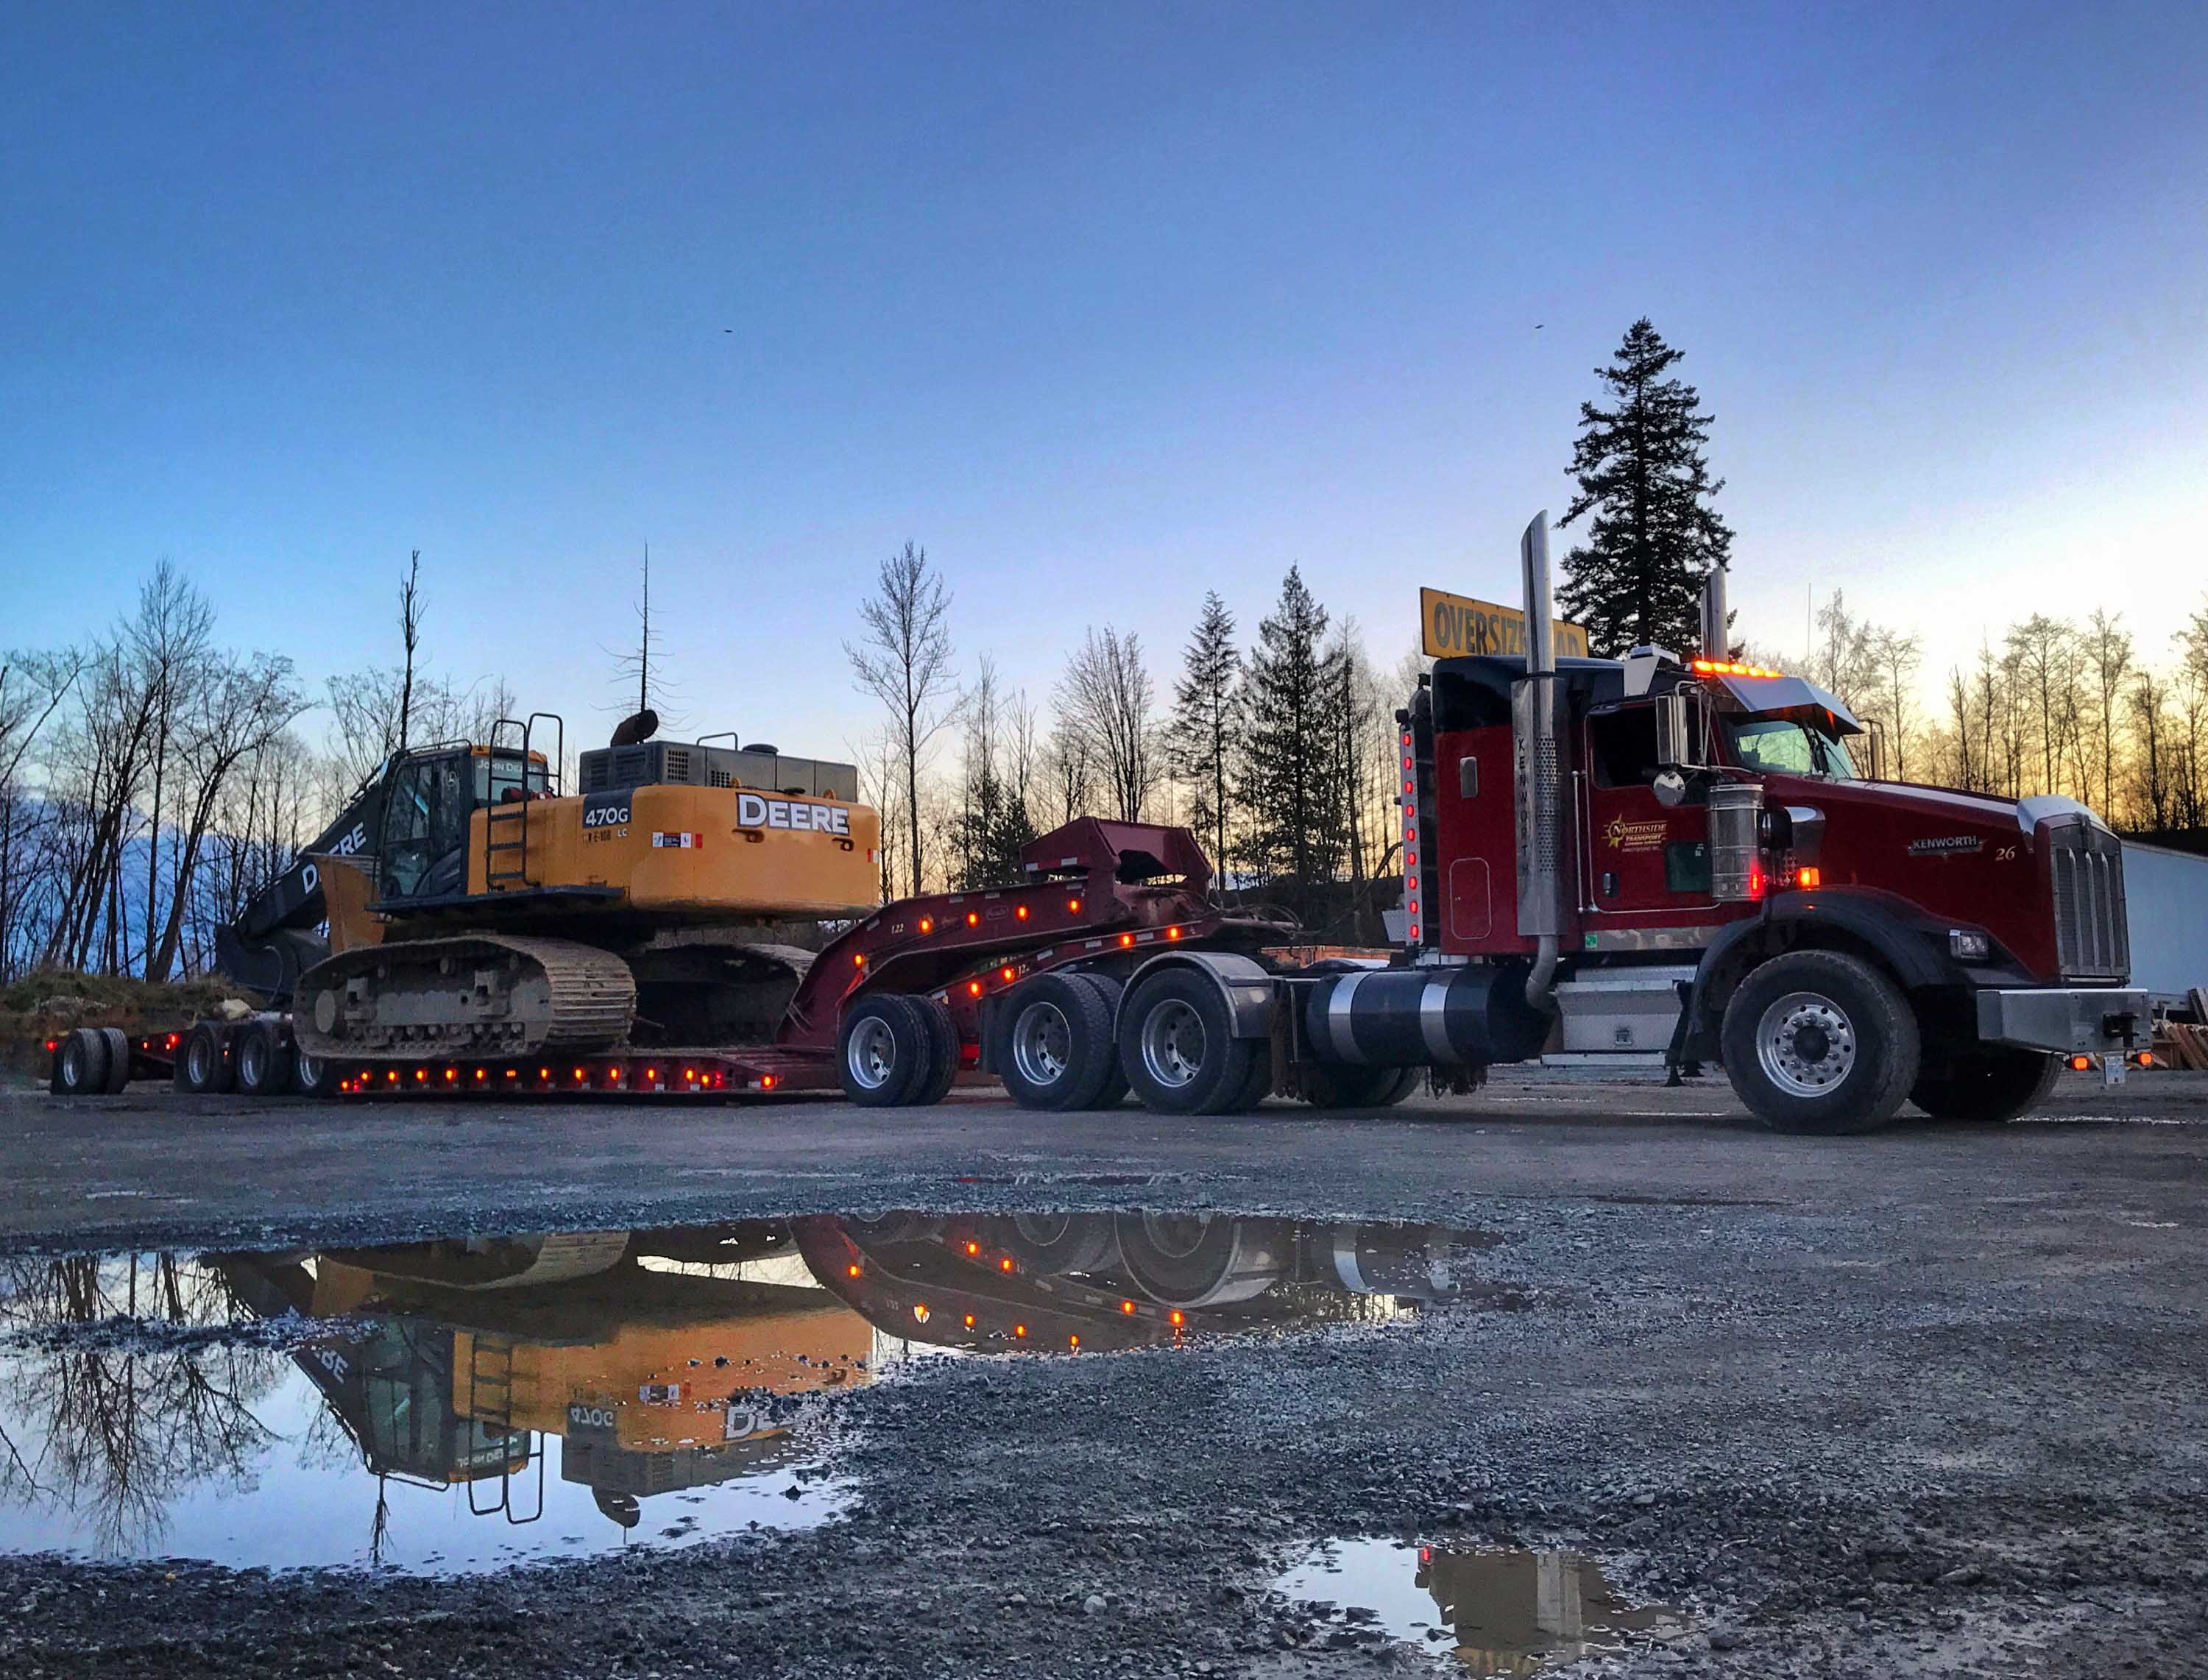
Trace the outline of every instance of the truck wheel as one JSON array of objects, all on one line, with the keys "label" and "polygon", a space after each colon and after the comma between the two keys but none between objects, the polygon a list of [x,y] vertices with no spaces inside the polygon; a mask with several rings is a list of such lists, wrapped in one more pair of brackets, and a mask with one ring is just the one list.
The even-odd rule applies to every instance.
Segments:
[{"label": "truck wheel", "polygon": [[175,1067],[177,1089],[195,1095],[214,1094],[231,1090],[236,1071],[225,1050],[220,1031],[213,1023],[201,1022],[189,1029],[178,1050]]},{"label": "truck wheel", "polygon": [[1231,1038],[1232,1020],[1218,987],[1206,976],[1184,969],[1167,969],[1143,982],[1129,997],[1120,1014],[1119,1059],[1129,1084],[1146,1107],[1162,1112],[1184,1114],[1226,1113],[1251,1106],[1263,1095],[1252,1060],[1269,1054],[1266,1041]]},{"label": "truck wheel", "polygon": [[959,1035],[946,1005],[933,997],[915,997],[909,999],[922,1017],[930,1036],[931,1059],[926,1075],[911,1101],[917,1105],[930,1106],[939,1102],[949,1092],[959,1069],[961,1044]]},{"label": "truck wheel", "polygon": [[1082,1107],[1093,1111],[1120,1107],[1130,1089],[1108,1023],[1116,1021],[1125,987],[1123,981],[1099,973],[1083,973],[1072,976],[1097,992],[1104,1001],[1107,1025],[1103,1041],[1107,1075],[1099,1090]]},{"label": "truck wheel", "polygon": [[256,1097],[267,1097],[288,1093],[294,1076],[290,1051],[273,1023],[258,1021],[249,1023],[238,1032],[234,1048],[237,1089],[242,1094]]},{"label": "truck wheel", "polygon": [[1304,1100],[1317,1108],[1330,1109],[1378,1107],[1388,1106],[1407,1095],[1414,1081],[1404,1076],[1417,1071],[1393,1067],[1333,1064],[1304,1069],[1300,1074]]},{"label": "truck wheel", "polygon": [[1113,1011],[1109,992],[1091,975],[1046,973],[1031,978],[1015,989],[995,1012],[997,1039],[992,1059],[1007,1090],[1019,1106],[1034,1110],[1065,1112],[1096,1107],[1117,1071],[1118,1055],[1113,1039]]},{"label": "truck wheel", "polygon": [[1114,1230],[1126,1275],[1143,1293],[1162,1305],[1187,1308],[1213,1306],[1247,1300],[1263,1293],[1287,1275],[1291,1251],[1276,1221],[1213,1215],[1143,1213],[1114,1215]]},{"label": "truck wheel", "polygon": [[108,1065],[104,1089],[108,1095],[118,1095],[123,1092],[130,1078],[133,1049],[128,1035],[118,1027],[98,1029],[105,1041],[108,1053]]},{"label": "truck wheel", "polygon": [[910,1101],[933,1070],[935,1045],[926,1019],[910,999],[899,994],[880,993],[862,999],[846,1014],[839,1035],[841,1083],[848,1099],[861,1107],[900,1107]]},{"label": "truck wheel", "polygon": [[56,1053],[48,1085],[51,1095],[78,1096],[104,1092],[108,1075],[108,1046],[104,1035],[93,1029],[72,1029]]},{"label": "truck wheel", "polygon": [[1884,974],[1856,957],[1827,951],[1800,951],[1778,956],[1750,971],[1734,993],[1723,1016],[1720,1039],[1725,1070],[1739,1098],[1773,1130],[1817,1136],[1869,1132],[1889,1121],[1917,1078],[1920,1060],[1919,1028],[1904,995]]},{"label": "truck wheel", "polygon": [[292,1059],[293,1088],[299,1095],[326,1097],[337,1094],[340,1077],[334,1063],[297,1050],[295,1046]]},{"label": "truck wheel", "polygon": [[1922,1072],[1910,1092],[1910,1100],[1934,1119],[1989,1123],[2005,1121],[2038,1106],[2053,1089],[2065,1062],[2056,1054],[1999,1046],[1959,1059],[1937,1071]]},{"label": "truck wheel", "polygon": [[1046,1275],[1089,1273],[1112,1269],[1119,1258],[1112,1215],[1060,1212],[1017,1215],[995,1230],[996,1239],[1027,1272]]}]

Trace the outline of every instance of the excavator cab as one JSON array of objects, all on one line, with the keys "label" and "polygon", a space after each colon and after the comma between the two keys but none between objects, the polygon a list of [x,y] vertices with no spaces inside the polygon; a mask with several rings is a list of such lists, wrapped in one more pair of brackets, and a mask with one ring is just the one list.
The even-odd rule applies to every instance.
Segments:
[{"label": "excavator cab", "polygon": [[545,797],[549,790],[548,767],[539,756],[508,748],[461,745],[423,750],[404,759],[391,773],[380,839],[380,900],[388,905],[459,897],[467,888],[470,819],[477,808]]}]

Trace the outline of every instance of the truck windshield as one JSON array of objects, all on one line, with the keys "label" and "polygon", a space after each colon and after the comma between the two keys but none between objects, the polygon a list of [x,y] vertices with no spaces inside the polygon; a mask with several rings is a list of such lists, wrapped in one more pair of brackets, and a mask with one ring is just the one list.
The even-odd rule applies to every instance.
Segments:
[{"label": "truck windshield", "polygon": [[1857,779],[1857,772],[1841,741],[1788,718],[1725,718],[1726,733],[1737,760],[1745,768],[1756,771],[1828,777],[1836,779]]}]

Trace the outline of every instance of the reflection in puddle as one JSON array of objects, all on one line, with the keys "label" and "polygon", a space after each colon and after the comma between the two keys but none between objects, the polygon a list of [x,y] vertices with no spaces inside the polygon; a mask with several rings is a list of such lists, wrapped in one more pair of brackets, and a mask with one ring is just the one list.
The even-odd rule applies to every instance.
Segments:
[{"label": "reflection in puddle", "polygon": [[1661,1606],[1629,1608],[1612,1593],[1594,1561],[1573,1553],[1497,1551],[1453,1551],[1370,1539],[1329,1542],[1278,1583],[1292,1599],[1346,1607],[1353,1619],[1371,1621],[1397,1637],[1452,1654],[1470,1675],[1527,1676],[1544,1665],[1665,1637],[1681,1627],[1675,1613]]},{"label": "reflection in puddle", "polygon": [[893,1215],[867,1219],[820,1216],[662,1231],[517,1235],[345,1251],[23,1257],[0,1265],[0,1549],[125,1557],[191,1557],[238,1566],[372,1565],[451,1573],[639,1543],[674,1547],[757,1526],[805,1527],[834,1515],[845,1494],[814,1474],[824,1396],[879,1379],[921,1353],[1094,1353],[1322,1323],[1391,1322],[1438,1301],[1511,1302],[1472,1269],[1494,1237],[1425,1227],[1162,1215]]}]

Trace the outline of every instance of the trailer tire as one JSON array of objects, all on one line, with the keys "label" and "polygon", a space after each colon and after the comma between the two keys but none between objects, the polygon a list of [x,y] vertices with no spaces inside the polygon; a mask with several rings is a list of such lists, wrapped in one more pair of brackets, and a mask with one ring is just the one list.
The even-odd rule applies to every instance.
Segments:
[{"label": "trailer tire", "polygon": [[126,1088],[131,1074],[133,1047],[128,1035],[121,1028],[98,1029],[108,1047],[108,1063],[104,1090],[107,1095],[121,1095]]},{"label": "trailer tire", "polygon": [[336,1064],[328,1059],[313,1056],[295,1047],[292,1057],[292,1086],[297,1095],[314,1097],[327,1097],[337,1094],[340,1080]]},{"label": "trailer tire", "polygon": [[48,1083],[51,1095],[80,1096],[104,1093],[107,1078],[108,1046],[104,1035],[96,1029],[80,1028],[70,1030],[56,1051]]},{"label": "trailer tire", "polygon": [[1118,1073],[1118,1054],[1113,1035],[1113,994],[1096,976],[1053,973],[1033,976],[1016,988],[995,1011],[997,1040],[991,1058],[1006,1089],[1019,1106],[1035,1111],[1067,1112],[1098,1107]]},{"label": "trailer tire", "polygon": [[925,1077],[920,1083],[911,1101],[917,1105],[932,1106],[941,1101],[951,1088],[959,1068],[962,1041],[946,1004],[933,997],[913,997],[909,1000],[923,1018],[930,1037],[932,1058]]},{"label": "trailer tire", "polygon": [[1857,957],[1826,950],[1801,950],[1781,954],[1749,970],[1726,1005],[1720,1033],[1723,1065],[1736,1094],[1768,1128],[1809,1135],[1845,1135],[1870,1131],[1889,1122],[1917,1080],[1922,1052],[1918,1026],[1904,993],[1884,973]]},{"label": "trailer tire", "polygon": [[1911,1090],[1910,1100],[1927,1114],[1937,1120],[1981,1123],[2001,1123],[2034,1108],[2050,1094],[2066,1063],[2059,1054],[2007,1047],[1995,1047],[1958,1059],[1941,1070],[1922,1071]]},{"label": "trailer tire", "polygon": [[189,1028],[178,1048],[175,1067],[175,1082],[177,1089],[193,1095],[218,1094],[231,1089],[236,1073],[231,1058],[226,1054],[223,1037],[218,1027],[204,1020]]},{"label": "trailer tire", "polygon": [[255,1097],[267,1097],[288,1094],[294,1077],[291,1048],[273,1023],[255,1020],[241,1029],[233,1045],[237,1089],[241,1094]]},{"label": "trailer tire", "polygon": [[838,1037],[839,1074],[847,1099],[860,1106],[872,1107],[900,1107],[910,1103],[933,1071],[935,1045],[925,1017],[909,996],[884,993],[864,998],[846,1014]]},{"label": "trailer tire", "polygon": [[1125,986],[1119,979],[1101,973],[1083,972],[1072,976],[1094,988],[1104,1000],[1107,1025],[1103,1042],[1107,1074],[1099,1091],[1081,1107],[1088,1110],[1102,1110],[1120,1107],[1131,1089],[1119,1059],[1109,1023],[1116,1021]]},{"label": "trailer tire", "polygon": [[[1131,1087],[1146,1107],[1156,1111],[1179,1114],[1221,1113],[1252,1106],[1261,1099],[1270,1072],[1266,1040],[1233,1038],[1233,1021],[1219,986],[1208,975],[1184,968],[1171,968],[1155,974],[1130,993],[1120,1014],[1119,1059]],[[1253,1060],[1266,1061],[1264,1067],[1252,1068]]]}]

